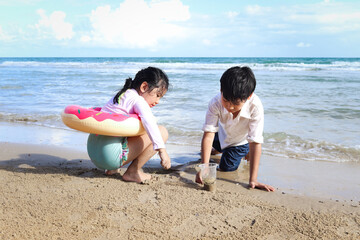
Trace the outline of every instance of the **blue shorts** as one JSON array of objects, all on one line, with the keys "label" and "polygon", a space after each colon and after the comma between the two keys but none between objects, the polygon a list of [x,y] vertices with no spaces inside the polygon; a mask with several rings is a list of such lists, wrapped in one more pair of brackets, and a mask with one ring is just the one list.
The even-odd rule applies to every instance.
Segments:
[{"label": "blue shorts", "polygon": [[249,150],[249,144],[240,145],[238,146],[228,147],[224,149],[221,149],[219,140],[218,135],[216,132],[215,137],[213,142],[213,146],[217,151],[222,153],[222,154],[219,166],[220,170],[225,171],[233,171],[237,170],[240,164],[242,158],[243,158],[248,154]]},{"label": "blue shorts", "polygon": [[129,150],[128,147],[128,142],[126,137],[118,137],[106,136],[94,134],[90,134],[88,138],[87,146],[88,154],[90,158],[94,165],[100,169],[112,170],[120,168],[127,160]]}]

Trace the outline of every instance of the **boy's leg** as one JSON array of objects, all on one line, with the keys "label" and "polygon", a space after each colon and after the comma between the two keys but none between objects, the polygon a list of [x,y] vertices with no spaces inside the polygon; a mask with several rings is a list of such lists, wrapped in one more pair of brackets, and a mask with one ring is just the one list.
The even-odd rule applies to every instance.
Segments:
[{"label": "boy's leg", "polygon": [[246,156],[249,151],[249,144],[245,144],[243,145],[231,147],[224,149],[223,150],[222,156],[220,161],[219,168],[223,171],[233,171],[237,170],[240,164],[242,158]]}]

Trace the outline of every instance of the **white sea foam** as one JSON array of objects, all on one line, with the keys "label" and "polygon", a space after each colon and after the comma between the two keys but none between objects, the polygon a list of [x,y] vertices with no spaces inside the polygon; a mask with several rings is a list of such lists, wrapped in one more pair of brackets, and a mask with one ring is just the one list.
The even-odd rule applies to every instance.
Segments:
[{"label": "white sea foam", "polygon": [[298,136],[293,135],[282,132],[277,132],[279,133],[266,134],[266,139],[264,145],[264,152],[268,154],[285,157],[293,157],[299,159],[315,161],[348,162],[353,162],[360,163],[360,149],[355,146],[345,146],[341,144],[336,144],[329,142],[320,140],[310,139],[304,139]]},{"label": "white sea foam", "polygon": [[166,62],[148,61],[146,57],[143,61],[130,61],[128,62],[112,60],[114,61],[88,61],[84,60],[72,61],[71,59],[68,61],[11,61],[7,60],[7,61],[0,62],[0,67],[37,67],[60,68],[99,69],[110,69],[114,70],[119,69],[126,72],[133,72],[148,66],[156,66],[160,68],[166,69],[171,72],[179,72],[195,70],[197,71],[208,70],[225,70],[235,65],[248,66],[257,71],[360,71],[360,61],[339,61],[335,60],[330,62],[322,63],[307,63],[299,61],[297,62],[283,60],[276,62],[267,62],[264,60],[257,62],[244,61],[244,59],[230,58],[230,62],[223,63],[219,62],[211,63],[207,63],[205,58],[202,62],[175,62]]}]

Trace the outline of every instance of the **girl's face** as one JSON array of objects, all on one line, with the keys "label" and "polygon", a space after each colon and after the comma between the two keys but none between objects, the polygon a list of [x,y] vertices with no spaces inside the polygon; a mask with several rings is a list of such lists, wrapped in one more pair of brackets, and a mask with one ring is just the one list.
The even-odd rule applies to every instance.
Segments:
[{"label": "girl's face", "polygon": [[165,95],[166,91],[166,90],[161,91],[161,89],[159,88],[155,88],[150,91],[148,91],[149,89],[147,82],[143,82],[140,87],[140,91],[139,95],[142,96],[149,105],[151,108],[157,105],[162,97]]}]

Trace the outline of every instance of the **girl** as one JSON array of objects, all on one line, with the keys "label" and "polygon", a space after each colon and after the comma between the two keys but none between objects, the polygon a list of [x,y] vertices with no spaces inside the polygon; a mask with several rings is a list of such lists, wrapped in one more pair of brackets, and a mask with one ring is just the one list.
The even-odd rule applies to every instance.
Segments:
[{"label": "girl", "polygon": [[[165,127],[157,125],[155,118],[151,112],[151,108],[158,104],[160,100],[168,90],[169,83],[167,75],[160,69],[153,67],[149,67],[139,71],[136,75],[134,81],[130,78],[127,79],[122,89],[112,98],[108,102],[100,111],[121,114],[137,114],[141,119],[143,125],[147,133],[140,136],[132,137],[124,137],[121,139],[122,147],[122,153],[120,153],[120,167],[129,163],[131,163],[122,177],[124,181],[128,181],[141,183],[151,179],[151,175],[143,172],[141,167],[158,151],[161,160],[161,164],[164,169],[169,169],[171,166],[171,161],[166,151],[164,142],[168,139],[168,133]],[[107,175],[118,173],[120,169],[106,170]],[[90,135],[89,140],[92,138],[103,137],[99,135]]]}]

